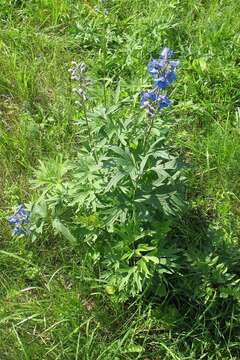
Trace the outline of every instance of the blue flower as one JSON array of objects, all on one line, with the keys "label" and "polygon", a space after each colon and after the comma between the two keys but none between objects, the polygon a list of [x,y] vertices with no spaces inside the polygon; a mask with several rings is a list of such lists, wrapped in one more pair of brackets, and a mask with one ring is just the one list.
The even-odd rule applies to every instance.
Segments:
[{"label": "blue flower", "polygon": [[141,107],[143,107],[150,101],[148,100],[152,101],[156,101],[157,99],[157,98],[156,94],[152,91],[148,92],[146,92],[141,94],[141,98],[140,101]]},{"label": "blue flower", "polygon": [[28,219],[29,215],[25,208],[23,204],[20,204],[16,209],[13,215],[12,215],[8,218],[8,222],[10,225],[14,225],[14,227],[12,231],[12,234],[16,236],[19,235],[24,234],[25,232],[23,225],[28,222]]},{"label": "blue flower", "polygon": [[173,55],[173,51],[169,48],[165,47],[166,48],[163,48],[160,54],[160,59],[167,59]]},{"label": "blue flower", "polygon": [[165,76],[166,80],[168,83],[169,86],[173,81],[177,80],[176,79],[176,75],[175,71],[170,71],[166,73]]},{"label": "blue flower", "polygon": [[20,223],[19,219],[14,215],[10,216],[8,219],[8,223],[11,225],[15,225]]},{"label": "blue flower", "polygon": [[170,84],[176,80],[176,69],[179,64],[179,60],[169,60],[173,55],[173,51],[169,48],[166,47],[161,50],[159,59],[153,59],[148,63],[147,67],[149,74],[153,77],[154,85],[151,91],[146,92],[141,94],[141,100],[140,98],[141,107],[145,108],[149,116],[155,116],[158,111],[171,105],[172,101],[164,94],[161,93],[161,90],[167,88]]},{"label": "blue flower", "polygon": [[164,76],[162,76],[156,79],[155,80],[155,84],[158,88],[163,89],[165,89],[169,84],[167,80]]},{"label": "blue flower", "polygon": [[27,213],[23,204],[20,205],[16,208],[15,215],[19,217],[22,220],[27,220],[28,216],[28,213]]},{"label": "blue flower", "polygon": [[25,232],[21,227],[17,226],[13,228],[11,233],[12,233],[13,236],[18,236],[24,234],[25,234]]},{"label": "blue flower", "polygon": [[180,63],[180,61],[179,60],[173,61],[175,60],[171,60],[170,59],[169,64],[172,68],[172,69],[176,69],[176,68]]},{"label": "blue flower", "polygon": [[163,89],[164,89],[168,86],[174,81],[176,80],[176,75],[175,71],[168,71],[162,76],[156,79],[155,80],[155,84],[158,88]]},{"label": "blue flower", "polygon": [[160,110],[171,105],[172,103],[172,101],[165,95],[160,95],[158,98],[158,105]]},{"label": "blue flower", "polygon": [[165,60],[160,60],[162,59],[158,60],[154,59],[152,60],[148,63],[147,67],[149,74],[153,76],[153,77],[157,76],[160,70],[163,69],[163,68],[166,64]]}]

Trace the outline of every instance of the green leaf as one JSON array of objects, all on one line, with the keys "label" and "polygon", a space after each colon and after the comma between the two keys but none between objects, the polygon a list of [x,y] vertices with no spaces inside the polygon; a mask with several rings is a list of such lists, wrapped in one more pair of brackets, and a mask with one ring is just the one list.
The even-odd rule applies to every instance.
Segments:
[{"label": "green leaf", "polygon": [[138,263],[138,267],[140,267],[142,271],[143,272],[144,272],[146,276],[150,275],[150,273],[146,264],[145,260],[142,258],[138,261],[137,265]]},{"label": "green leaf", "polygon": [[48,212],[47,205],[45,201],[41,201],[41,202],[34,204],[31,211],[32,215],[37,215],[41,218],[47,218]]},{"label": "green leaf", "polygon": [[149,158],[150,154],[147,154],[142,160],[140,164],[140,173],[143,174],[146,164]]},{"label": "green leaf", "polygon": [[159,258],[158,258],[155,256],[145,255],[144,258],[147,262],[151,261],[152,262],[155,264],[159,264]]},{"label": "green leaf", "polygon": [[146,244],[139,244],[137,250],[136,248],[135,253],[139,256],[140,256],[142,252],[146,252],[154,250],[157,247],[149,246]]},{"label": "green leaf", "polygon": [[163,297],[167,295],[167,291],[166,287],[164,283],[160,283],[162,284],[159,284],[156,290],[156,294],[161,297]]},{"label": "green leaf", "polygon": [[54,219],[52,223],[53,227],[56,231],[58,233],[59,233],[71,243],[72,245],[76,245],[77,240],[76,239],[71,233],[66,226],[62,224],[62,223],[58,218]]},{"label": "green leaf", "polygon": [[116,186],[119,182],[125,175],[125,173],[119,171],[119,172],[116,173],[111,179],[105,189],[105,193],[107,193],[112,187],[116,187]]}]

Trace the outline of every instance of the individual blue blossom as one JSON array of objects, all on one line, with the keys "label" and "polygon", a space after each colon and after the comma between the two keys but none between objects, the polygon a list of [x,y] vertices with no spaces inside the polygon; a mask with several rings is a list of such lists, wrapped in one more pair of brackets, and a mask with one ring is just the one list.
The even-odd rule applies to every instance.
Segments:
[{"label": "individual blue blossom", "polygon": [[145,108],[146,109],[149,116],[151,117],[155,115],[157,111],[167,107],[172,103],[167,97],[165,94],[158,94],[158,90],[157,88],[152,91],[146,92],[141,94],[141,107]]},{"label": "individual blue blossom", "polygon": [[76,61],[72,61],[71,64],[72,66],[73,67],[68,70],[71,76],[71,80],[78,81],[83,81],[85,80],[85,76],[84,74],[86,70],[86,65],[83,63],[77,63]]},{"label": "individual blue blossom", "polygon": [[169,85],[174,81],[176,80],[176,72],[174,71],[168,71],[165,75],[166,81],[167,81]]},{"label": "individual blue blossom", "polygon": [[25,210],[25,206],[22,204],[15,209],[15,213],[8,218],[8,222],[10,225],[14,225],[12,232],[13,235],[19,235],[25,233],[24,226],[28,221],[29,213]]},{"label": "individual blue blossom", "polygon": [[159,61],[155,59],[154,59],[149,62],[147,67],[148,69],[149,74],[153,76],[153,77],[157,76],[159,72],[165,65],[165,61],[163,60],[159,60]]},{"label": "individual blue blossom", "polygon": [[170,59],[169,64],[172,68],[172,69],[176,69],[176,68],[180,63],[180,61],[178,60],[171,60]]},{"label": "individual blue blossom", "polygon": [[169,48],[165,47],[165,49],[164,47],[160,53],[160,59],[168,59],[168,58],[173,56],[173,51]]},{"label": "individual blue blossom", "polygon": [[15,210],[14,214],[8,218],[8,219],[9,224],[18,224],[22,222],[27,220],[28,218],[28,214],[25,209],[25,206],[22,204],[15,209]]},{"label": "individual blue blossom", "polygon": [[18,225],[20,222],[18,218],[14,215],[10,216],[8,219],[8,223],[11,225]]},{"label": "individual blue blossom", "polygon": [[159,95],[158,99],[157,102],[158,100],[158,105],[160,110],[169,106],[173,103],[172,102],[166,95]]},{"label": "individual blue blossom", "polygon": [[141,107],[145,107],[146,104],[149,103],[149,100],[154,101],[158,100],[157,99],[157,95],[152,91],[150,92],[146,92],[141,94],[141,99],[140,101]]},{"label": "individual blue blossom", "polygon": [[165,89],[169,84],[167,80],[164,76],[162,76],[154,80],[155,86],[156,86],[160,89]]},{"label": "individual blue blossom", "polygon": [[28,218],[28,213],[25,209],[25,206],[22,204],[20,205],[16,208],[16,213],[18,217],[20,217],[21,220],[27,220]]},{"label": "individual blue blossom", "polygon": [[146,92],[141,94],[141,96],[140,103],[142,108],[145,108],[149,116],[152,117],[155,115],[156,111],[156,107],[155,105],[157,100],[157,96],[153,91],[151,92]]},{"label": "individual blue blossom", "polygon": [[176,80],[176,72],[174,71],[167,71],[167,72],[158,78],[155,79],[155,84],[158,88],[163,89],[164,89],[169,86],[172,82]]}]

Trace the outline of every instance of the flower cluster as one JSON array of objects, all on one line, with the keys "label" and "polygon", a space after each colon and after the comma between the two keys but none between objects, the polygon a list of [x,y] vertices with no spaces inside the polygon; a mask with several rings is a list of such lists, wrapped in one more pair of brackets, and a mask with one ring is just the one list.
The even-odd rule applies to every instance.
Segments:
[{"label": "flower cluster", "polygon": [[11,215],[8,219],[9,224],[14,226],[13,230],[12,231],[12,235],[18,236],[19,235],[27,233],[26,232],[26,228],[25,230],[24,226],[28,221],[29,215],[27,211],[25,210],[25,206],[22,204],[16,208],[16,209],[13,215]]},{"label": "flower cluster", "polygon": [[86,65],[83,63],[78,63],[74,61],[72,63],[72,68],[71,68],[68,70],[70,74],[71,78],[71,80],[75,81],[79,83],[79,85],[78,87],[73,89],[74,92],[79,96],[80,100],[81,101],[76,101],[77,105],[80,105],[87,100],[86,91],[87,86],[91,84],[91,82],[90,80],[86,78],[85,74],[86,70]]},{"label": "flower cluster", "polygon": [[176,80],[176,69],[179,64],[179,61],[171,60],[171,58],[173,55],[173,51],[168,48],[164,48],[161,52],[158,60],[154,59],[150,61],[147,67],[149,73],[152,77],[154,81],[154,86],[152,90],[141,94],[141,98],[140,102],[142,107],[146,109],[149,116],[154,116],[157,111],[169,106],[172,103],[165,94],[161,93],[162,89],[167,88],[172,82]]}]

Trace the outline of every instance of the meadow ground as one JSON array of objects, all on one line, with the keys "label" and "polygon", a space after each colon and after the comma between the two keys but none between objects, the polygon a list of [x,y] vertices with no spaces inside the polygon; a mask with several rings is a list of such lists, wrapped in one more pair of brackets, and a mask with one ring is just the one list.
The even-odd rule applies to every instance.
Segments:
[{"label": "meadow ground", "polygon": [[[240,353],[239,222],[240,132],[239,92],[240,76],[240,25],[239,21],[240,3],[233,0],[185,1],[139,0],[80,1],[68,0],[0,0],[0,225],[0,356],[1,360],[26,359],[30,360],[81,359],[89,360],[146,359],[240,359]],[[60,152],[63,157],[74,157],[79,148],[78,116],[71,92],[68,69],[72,60],[87,62],[92,78],[105,79],[109,93],[121,82],[121,92],[136,94],[147,76],[146,65],[150,58],[156,56],[163,46],[171,47],[181,62],[178,78],[172,96],[176,102],[169,112],[178,121],[171,134],[171,143],[186,165],[185,176],[186,198],[190,206],[171,231],[171,238],[179,242],[180,255],[183,259],[181,270],[170,278],[168,292],[159,299],[136,299],[123,304],[113,303],[108,295],[102,296],[88,284],[88,279],[95,276],[79,259],[81,255],[56,238],[34,243],[27,242],[25,238],[12,238],[6,219],[16,204],[34,199],[36,194],[30,183],[39,159],[54,159]]]}]

